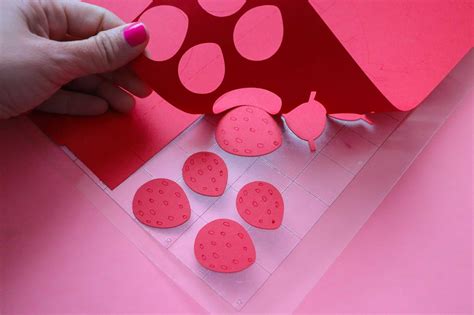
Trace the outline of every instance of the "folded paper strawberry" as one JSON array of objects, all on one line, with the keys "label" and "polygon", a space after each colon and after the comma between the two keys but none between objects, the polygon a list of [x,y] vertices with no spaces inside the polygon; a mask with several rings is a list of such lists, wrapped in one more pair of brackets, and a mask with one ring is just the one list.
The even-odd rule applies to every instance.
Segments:
[{"label": "folded paper strawberry", "polygon": [[279,228],[283,220],[284,206],[283,198],[278,189],[269,183],[261,181],[256,181],[246,184],[239,192],[236,201],[236,207],[241,217],[249,224],[262,229],[275,229]]},{"label": "folded paper strawberry", "polygon": [[169,179],[159,178],[147,182],[140,187],[135,194],[132,205],[135,217],[142,223],[149,226],[161,228],[170,228],[178,226],[184,223],[189,219],[191,211],[188,199],[182,188],[175,182]]},{"label": "folded paper strawberry", "polygon": [[252,265],[256,259],[256,251],[252,240],[245,228],[235,221],[228,219],[217,219],[207,224],[199,231],[194,244],[194,251],[196,258],[201,265],[206,268],[213,271],[226,273],[242,271]]},{"label": "folded paper strawberry", "polygon": [[228,171],[226,165],[223,159],[215,153],[209,152],[199,152],[190,156],[185,162],[182,169],[182,173],[184,181],[191,189],[197,193],[208,196],[219,196],[223,194],[227,185]]}]

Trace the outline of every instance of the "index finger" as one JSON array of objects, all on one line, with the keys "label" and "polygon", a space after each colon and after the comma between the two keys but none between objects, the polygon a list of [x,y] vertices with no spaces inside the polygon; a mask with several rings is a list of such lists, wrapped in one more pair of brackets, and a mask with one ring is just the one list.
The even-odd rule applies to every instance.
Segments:
[{"label": "index finger", "polygon": [[54,34],[53,38],[65,38],[68,36],[78,39],[85,39],[95,35],[101,31],[111,29],[126,23],[113,13],[101,7],[87,3],[78,1],[45,1],[44,8],[48,22],[50,34]]}]

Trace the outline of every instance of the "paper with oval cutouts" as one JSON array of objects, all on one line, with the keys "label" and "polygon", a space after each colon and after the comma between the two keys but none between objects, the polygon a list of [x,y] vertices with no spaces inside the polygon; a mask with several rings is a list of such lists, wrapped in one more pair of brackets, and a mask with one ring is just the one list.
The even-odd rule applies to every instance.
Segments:
[{"label": "paper with oval cutouts", "polygon": [[[185,12],[190,22],[186,38],[176,57],[164,62],[154,62],[144,57],[138,58],[134,67],[138,74],[145,80],[163,97],[182,110],[193,113],[211,113],[214,102],[229,91],[247,88],[265,89],[279,96],[282,101],[281,113],[286,113],[305,101],[312,90],[318,92],[317,101],[324,105],[328,113],[354,113],[363,114],[373,112],[408,110],[418,105],[474,43],[469,34],[469,23],[472,10],[467,3],[451,4],[437,1],[434,5],[421,2],[410,4],[415,9],[410,9],[399,1],[385,2],[364,2],[350,1],[338,2],[330,6],[322,1],[280,1],[276,0],[236,1],[228,1],[220,9],[217,1],[203,1],[155,0],[148,9],[163,5],[173,5]],[[225,65],[225,75],[218,87],[205,93],[197,93],[180,82],[178,75],[179,58],[190,48],[203,43],[214,43],[221,48]],[[203,71],[217,61],[212,58],[202,59]],[[214,8],[205,8],[214,2]],[[448,15],[457,19],[444,19]],[[390,23],[382,23],[389,18]],[[246,92],[246,97],[253,97]]]}]

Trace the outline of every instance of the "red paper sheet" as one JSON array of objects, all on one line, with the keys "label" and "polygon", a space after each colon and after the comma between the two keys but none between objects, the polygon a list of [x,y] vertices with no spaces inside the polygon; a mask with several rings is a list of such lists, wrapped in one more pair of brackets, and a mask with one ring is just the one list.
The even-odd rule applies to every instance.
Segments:
[{"label": "red paper sheet", "polygon": [[122,114],[110,111],[103,115],[92,117],[73,117],[35,112],[31,118],[38,126],[58,144],[67,146],[93,173],[111,189],[117,186],[198,118],[198,115],[193,115],[182,112],[163,100],[158,95],[154,94],[145,99],[137,99],[137,103],[133,111],[129,114]]},{"label": "red paper sheet", "polygon": [[[163,28],[160,18],[150,19],[149,15],[160,7],[171,6],[182,16],[187,16],[183,29],[188,30],[185,39],[179,42],[181,46],[170,59],[157,62],[142,56],[135,64],[135,69],[157,92],[173,104],[187,112],[198,113],[211,113],[216,100],[226,93],[244,88],[262,88],[277,94],[282,100],[281,112],[286,113],[307,100],[307,95],[312,91],[317,91],[317,101],[324,105],[328,113],[365,113],[413,109],[424,99],[473,45],[472,25],[473,7],[471,1],[416,0],[374,1],[333,1],[329,0],[295,1],[278,0],[226,1],[234,4],[235,10],[227,10],[219,1],[209,2],[204,5],[198,0],[154,0],[142,16],[151,30]],[[210,6],[221,9],[230,14],[213,15]],[[202,45],[212,47],[206,55]],[[189,87],[190,73],[194,74],[192,81],[193,87]],[[200,50],[190,58],[190,52]],[[221,64],[225,62],[225,76]]]}]

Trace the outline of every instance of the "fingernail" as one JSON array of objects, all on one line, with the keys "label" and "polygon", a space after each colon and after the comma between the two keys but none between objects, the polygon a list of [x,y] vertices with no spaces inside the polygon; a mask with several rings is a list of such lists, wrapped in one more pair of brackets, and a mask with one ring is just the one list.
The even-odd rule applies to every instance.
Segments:
[{"label": "fingernail", "polygon": [[143,23],[136,22],[138,23],[133,23],[126,27],[123,32],[124,36],[125,39],[130,46],[134,47],[141,44],[145,42],[147,38],[147,34]]}]

